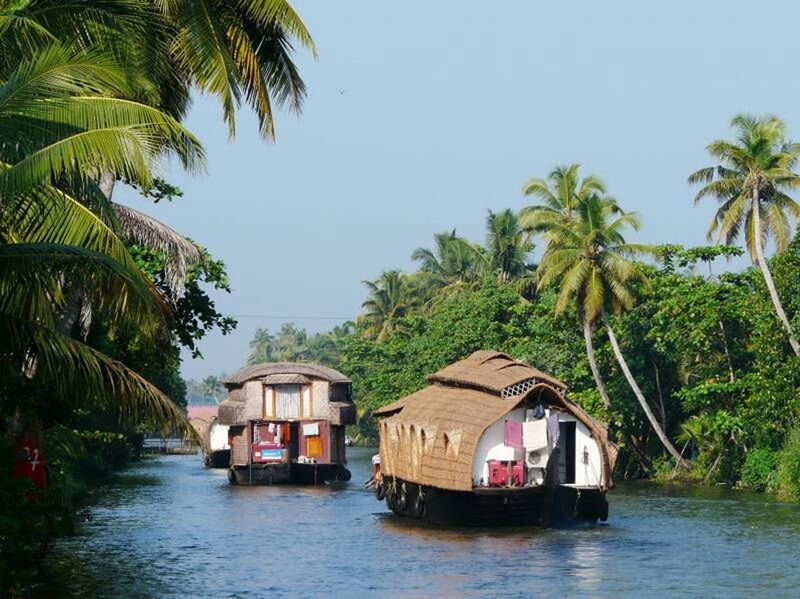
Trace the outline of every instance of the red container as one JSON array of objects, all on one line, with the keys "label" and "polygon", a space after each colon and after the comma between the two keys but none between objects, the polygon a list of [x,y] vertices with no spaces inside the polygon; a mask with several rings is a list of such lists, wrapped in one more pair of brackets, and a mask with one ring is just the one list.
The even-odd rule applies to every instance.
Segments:
[{"label": "red container", "polygon": [[507,484],[508,476],[508,469],[504,462],[497,461],[489,461],[489,484],[495,486],[503,486]]},{"label": "red container", "polygon": [[512,469],[512,486],[524,486],[525,472],[524,462],[521,460],[517,460]]}]

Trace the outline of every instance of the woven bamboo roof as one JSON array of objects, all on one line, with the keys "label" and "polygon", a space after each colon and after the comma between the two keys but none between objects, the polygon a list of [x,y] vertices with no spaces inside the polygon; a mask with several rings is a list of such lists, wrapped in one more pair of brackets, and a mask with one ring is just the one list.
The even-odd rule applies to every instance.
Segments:
[{"label": "woven bamboo roof", "polygon": [[381,463],[381,472],[416,483],[452,490],[467,491],[473,489],[472,466],[479,439],[489,426],[517,407],[525,398],[534,395],[547,404],[571,414],[591,431],[600,448],[604,480],[610,482],[617,449],[608,440],[606,427],[565,397],[566,385],[554,378],[498,352],[480,351],[428,377],[432,385],[375,411],[374,415],[382,418],[379,426]]},{"label": "woven bamboo roof", "polygon": [[263,378],[262,382],[267,385],[301,384],[308,384],[313,380],[303,374],[271,374]]},{"label": "woven bamboo roof", "polygon": [[476,387],[499,393],[504,389],[524,382],[531,379],[536,379],[563,390],[567,389],[567,385],[559,380],[531,366],[515,360],[506,354],[495,351],[481,350],[473,353],[467,358],[454,363],[433,374],[428,377],[429,382],[434,382],[464,386]]},{"label": "woven bamboo roof", "polygon": [[333,383],[351,383],[350,379],[341,373],[331,368],[314,364],[284,363],[274,362],[276,363],[264,363],[243,368],[230,375],[223,383],[227,386],[235,386],[240,385],[247,381],[273,375],[303,375],[315,379],[321,379]]}]

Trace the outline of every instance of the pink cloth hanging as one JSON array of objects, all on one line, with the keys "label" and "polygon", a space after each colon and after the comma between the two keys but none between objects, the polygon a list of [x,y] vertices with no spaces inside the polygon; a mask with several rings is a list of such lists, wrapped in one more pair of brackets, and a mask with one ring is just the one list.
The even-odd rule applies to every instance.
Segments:
[{"label": "pink cloth hanging", "polygon": [[522,449],[523,445],[523,429],[522,422],[505,420],[504,439],[504,445],[510,447],[517,449]]}]

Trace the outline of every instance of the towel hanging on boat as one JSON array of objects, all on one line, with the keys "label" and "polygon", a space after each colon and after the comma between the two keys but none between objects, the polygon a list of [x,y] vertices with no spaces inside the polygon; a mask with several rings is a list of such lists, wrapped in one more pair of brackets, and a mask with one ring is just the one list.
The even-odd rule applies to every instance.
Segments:
[{"label": "towel hanging on boat", "polygon": [[303,427],[303,436],[312,436],[319,435],[319,424],[315,422],[316,423],[304,424]]},{"label": "towel hanging on boat", "polygon": [[523,445],[523,437],[522,422],[517,421],[505,420],[504,439],[504,445],[510,447],[522,449]]},{"label": "towel hanging on boat", "polygon": [[529,451],[539,450],[548,447],[547,437],[548,421],[541,419],[523,423],[523,440],[525,449]]},{"label": "towel hanging on boat", "polygon": [[556,446],[560,435],[559,419],[558,414],[551,414],[547,419],[547,425],[549,436],[550,442],[552,446]]}]

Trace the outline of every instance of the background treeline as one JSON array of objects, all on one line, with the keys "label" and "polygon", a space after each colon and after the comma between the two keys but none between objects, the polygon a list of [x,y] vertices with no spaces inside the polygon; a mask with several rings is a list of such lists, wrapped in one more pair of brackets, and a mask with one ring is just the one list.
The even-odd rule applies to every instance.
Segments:
[{"label": "background treeline", "polygon": [[[608,195],[600,178],[580,178],[577,165],[555,169],[546,179],[531,179],[523,191],[539,201],[517,213],[510,210],[488,214],[484,244],[464,240],[453,231],[436,234],[433,246],[412,253],[420,268],[411,274],[391,269],[366,285],[368,292],[360,318],[335,332],[311,336],[289,324],[274,338],[262,329],[251,344],[251,363],[274,358],[272,342],[281,338],[281,359],[316,361],[336,367],[352,378],[361,421],[353,435],[363,442],[375,442],[373,410],[424,386],[426,375],[483,347],[502,350],[568,382],[572,398],[593,414],[609,422],[622,451],[616,476],[724,482],[777,493],[781,498],[800,501],[800,362],[793,348],[794,332],[800,322],[800,237],[788,227],[799,211],[788,194],[798,185],[793,170],[799,148],[784,138],[782,123],[774,118],[736,117],[736,142],[715,142],[708,147],[720,164],[692,175],[690,181],[702,184],[698,198],[717,196],[721,205],[708,234],[720,244],[689,248],[626,242],[624,231],[638,228],[639,220]],[[713,272],[729,258],[750,254],[755,265],[736,272]],[[758,259],[770,237],[778,250],[771,259]],[[539,264],[533,264],[534,239],[544,244]],[[743,237],[747,251],[730,244]]]}]

